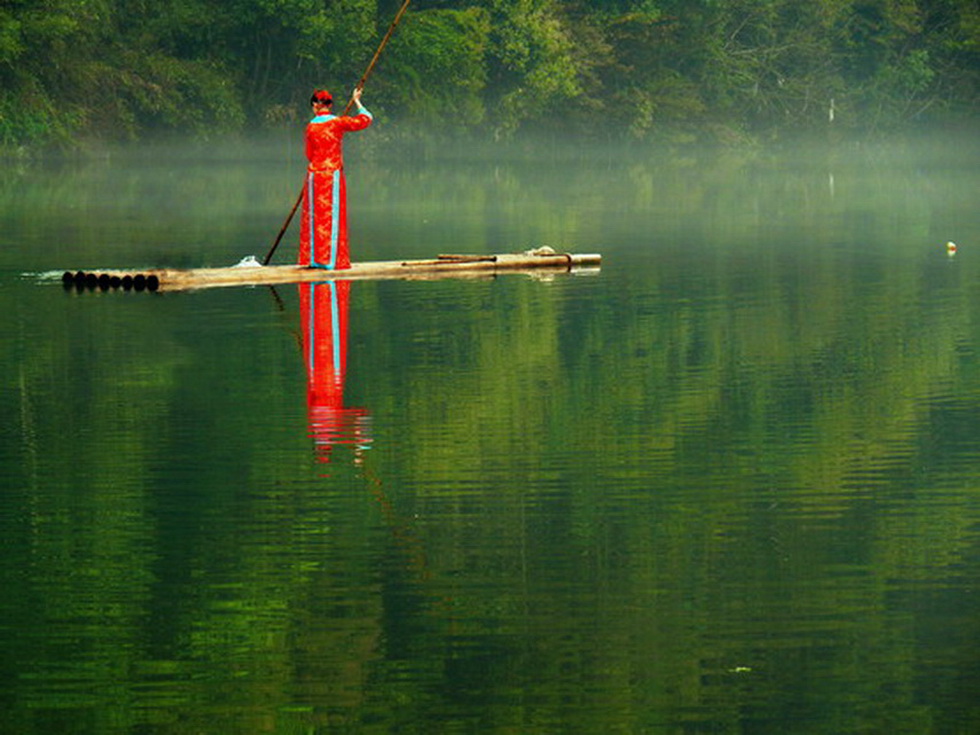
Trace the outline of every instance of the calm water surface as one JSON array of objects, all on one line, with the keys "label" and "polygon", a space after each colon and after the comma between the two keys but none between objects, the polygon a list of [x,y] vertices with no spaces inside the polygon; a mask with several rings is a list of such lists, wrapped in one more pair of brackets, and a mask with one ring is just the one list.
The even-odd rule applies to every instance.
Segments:
[{"label": "calm water surface", "polygon": [[[540,245],[604,254],[600,275],[223,289],[188,293],[75,292],[36,275],[76,268],[140,265],[223,265],[266,252],[299,187],[302,168],[289,148],[246,148],[199,161],[174,151],[55,166],[5,164],[0,177],[0,529],[1,731],[13,733],[326,733],[330,732],[675,733],[975,733],[980,725],[980,157],[970,140],[945,145],[849,145],[678,156],[554,149],[391,159],[353,148],[348,157],[354,259],[428,257],[440,252],[508,252]],[[296,235],[290,233],[276,260],[294,258]]]}]

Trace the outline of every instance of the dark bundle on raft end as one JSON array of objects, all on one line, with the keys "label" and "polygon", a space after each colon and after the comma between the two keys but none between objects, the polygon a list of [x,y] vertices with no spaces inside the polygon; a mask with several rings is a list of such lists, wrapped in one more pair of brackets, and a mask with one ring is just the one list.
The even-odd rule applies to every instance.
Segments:
[{"label": "dark bundle on raft end", "polygon": [[63,286],[67,289],[73,288],[79,291],[87,289],[92,290],[97,288],[102,291],[114,290],[118,289],[156,292],[159,287],[159,278],[152,274],[148,275],[140,274],[120,276],[113,274],[78,271],[73,273],[66,270],[62,277]]}]

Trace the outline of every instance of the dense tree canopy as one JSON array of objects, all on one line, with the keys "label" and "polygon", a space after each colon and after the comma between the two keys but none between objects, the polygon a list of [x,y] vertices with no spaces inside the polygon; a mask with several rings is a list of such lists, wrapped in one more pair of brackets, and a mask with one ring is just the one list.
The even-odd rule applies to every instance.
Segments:
[{"label": "dense tree canopy", "polygon": [[[828,125],[873,131],[927,120],[964,118],[975,114],[980,70],[980,6],[972,0],[427,0],[415,0],[370,82],[367,97],[387,118],[425,123],[428,130],[473,132],[499,137],[534,128],[632,138],[671,136],[727,138]],[[312,85],[354,86],[401,3],[395,0],[8,0],[0,6],[0,143],[10,146],[90,138],[135,138],[159,129],[200,133],[265,127],[299,118]]]}]

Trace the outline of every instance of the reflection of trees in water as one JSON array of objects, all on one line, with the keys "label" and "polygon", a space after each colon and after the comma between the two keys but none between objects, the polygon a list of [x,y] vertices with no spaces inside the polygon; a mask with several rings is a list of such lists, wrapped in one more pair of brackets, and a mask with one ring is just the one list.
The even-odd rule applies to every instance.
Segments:
[{"label": "reflection of trees in water", "polygon": [[[753,708],[762,719],[790,715],[794,693],[806,687],[814,704],[848,695],[873,703],[881,689],[902,692],[851,716],[855,728],[888,722],[898,712],[916,722],[927,716],[916,701],[912,658],[938,673],[945,654],[919,648],[915,626],[940,629],[958,613],[915,610],[915,584],[940,584],[977,547],[969,479],[977,441],[968,424],[953,445],[937,440],[952,419],[977,413],[970,346],[975,339],[966,287],[974,266],[949,262],[939,247],[911,250],[903,228],[870,212],[854,243],[820,245],[820,232],[807,231],[804,244],[767,241],[719,250],[701,238],[685,249],[654,250],[648,274],[618,272],[616,282],[598,281],[598,293],[522,291],[519,310],[497,308],[491,290],[471,295],[485,307],[460,324],[446,322],[421,304],[392,329],[409,360],[394,383],[410,395],[406,441],[415,449],[407,506],[420,516],[432,566],[457,601],[460,624],[481,642],[459,662],[512,661],[493,677],[498,694],[533,687],[540,708],[561,722],[570,690],[588,691],[572,709],[582,716],[607,716],[611,700],[624,709],[671,711],[682,702],[696,709]],[[435,426],[455,437],[451,447],[427,440]],[[896,243],[893,256],[857,245],[883,241]]]},{"label": "reflection of trees in water", "polygon": [[[22,382],[13,400],[32,468],[22,494],[9,495],[7,588],[2,617],[18,634],[7,650],[10,668],[34,672],[13,682],[19,733],[44,730],[38,710],[74,707],[115,723],[155,724],[171,731],[359,722],[469,724],[477,710],[490,725],[609,731],[610,723],[643,728],[807,722],[826,730],[888,730],[893,721],[953,730],[970,717],[974,616],[965,591],[976,574],[975,267],[966,246],[953,262],[931,245],[938,200],[965,195],[939,176],[892,178],[887,168],[865,176],[835,162],[835,187],[806,169],[774,177],[752,156],[702,171],[634,162],[565,218],[556,203],[574,201],[596,169],[570,174],[549,190],[528,166],[501,164],[499,205],[488,184],[459,216],[460,240],[480,231],[483,211],[505,232],[517,198],[550,216],[535,220],[535,239],[591,242],[604,225],[633,236],[610,244],[603,275],[590,281],[367,285],[357,291],[364,309],[350,326],[359,366],[346,382],[371,386],[371,414],[385,417],[363,465],[340,461],[350,447],[335,444],[329,479],[311,460],[307,415],[282,420],[283,404],[304,412],[296,348],[258,328],[241,329],[214,305],[231,298],[235,320],[261,300],[225,294],[182,295],[146,301],[38,299],[29,311],[0,289],[19,326],[44,319],[55,338],[1,353],[4,365],[23,358]],[[459,189],[466,176],[424,179],[431,194]]]}]

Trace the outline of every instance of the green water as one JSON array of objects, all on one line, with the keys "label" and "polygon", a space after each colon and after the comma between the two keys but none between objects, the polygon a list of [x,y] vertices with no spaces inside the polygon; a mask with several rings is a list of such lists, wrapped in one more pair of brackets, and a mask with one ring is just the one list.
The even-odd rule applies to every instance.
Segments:
[{"label": "green water", "polygon": [[[353,283],[348,296],[342,395],[314,401],[304,350],[314,339],[298,286],[155,294],[69,290],[37,274],[80,268],[139,265],[223,265],[266,252],[298,190],[301,163],[278,147],[241,149],[204,159],[175,154],[51,166],[6,166],[0,174],[0,554],[0,703],[0,731],[14,733],[972,733],[980,730],[980,170],[972,140],[941,145],[879,144],[683,155],[600,151],[447,151],[441,157],[376,158],[355,149],[348,159],[354,260],[426,257],[441,252],[506,252],[541,245],[604,254],[601,274],[471,281]],[[295,235],[290,233],[276,260],[293,258]]]}]

